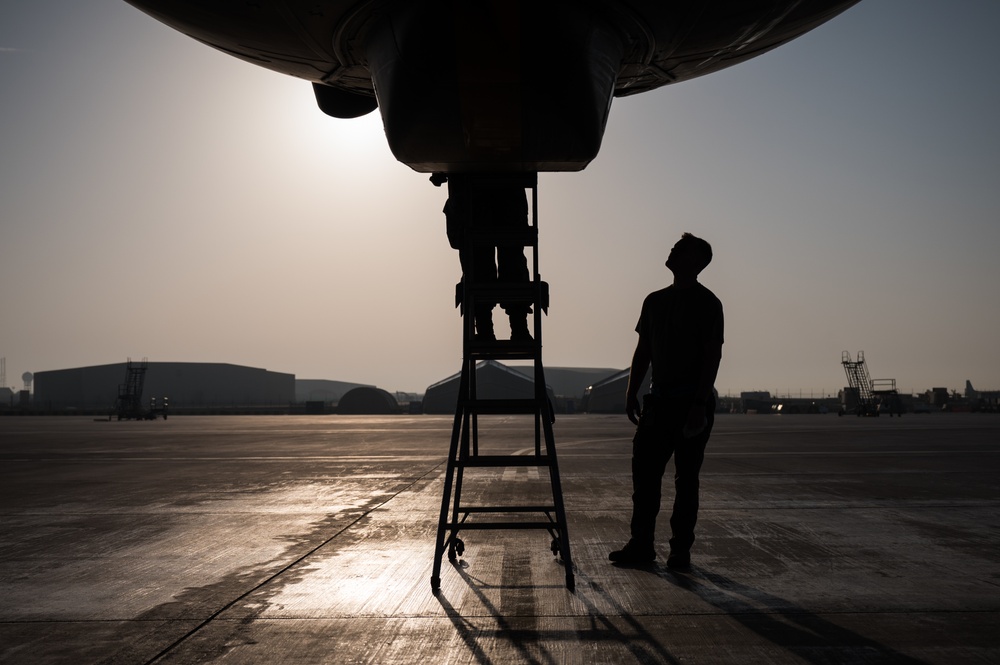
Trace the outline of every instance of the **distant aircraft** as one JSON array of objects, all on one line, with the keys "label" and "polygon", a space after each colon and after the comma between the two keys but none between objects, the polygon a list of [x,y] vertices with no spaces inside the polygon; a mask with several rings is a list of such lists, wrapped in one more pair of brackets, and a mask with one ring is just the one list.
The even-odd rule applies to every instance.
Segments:
[{"label": "distant aircraft", "polygon": [[995,409],[1000,403],[1000,391],[996,390],[990,390],[984,391],[974,389],[970,381],[966,379],[965,390],[965,397],[971,404],[976,405],[981,404]]},{"label": "distant aircraft", "polygon": [[[711,73],[760,55],[809,31],[855,4],[856,0],[344,0],[127,0],[130,4],[189,36],[251,63],[313,82],[319,108],[337,118],[356,118],[379,108],[393,156],[418,172],[522,172],[582,170],[598,154],[613,97],[631,95]],[[667,117],[658,131],[678,131]]]}]

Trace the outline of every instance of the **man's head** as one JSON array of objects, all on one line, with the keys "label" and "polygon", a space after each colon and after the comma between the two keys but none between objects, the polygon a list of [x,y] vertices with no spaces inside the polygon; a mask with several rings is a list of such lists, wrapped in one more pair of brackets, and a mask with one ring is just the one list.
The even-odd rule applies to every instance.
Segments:
[{"label": "man's head", "polygon": [[686,276],[695,277],[711,262],[713,254],[711,246],[708,242],[689,233],[684,233],[681,238],[673,247],[665,264],[675,275],[680,274]]}]

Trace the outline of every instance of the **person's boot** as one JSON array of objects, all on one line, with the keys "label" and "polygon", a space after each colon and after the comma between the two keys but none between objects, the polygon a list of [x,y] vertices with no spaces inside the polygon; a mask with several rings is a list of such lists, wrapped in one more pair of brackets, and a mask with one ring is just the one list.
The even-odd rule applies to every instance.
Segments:
[{"label": "person's boot", "polygon": [[691,559],[689,551],[680,550],[674,551],[672,550],[666,562],[668,568],[677,569],[685,569],[690,568]]},{"label": "person's boot", "polygon": [[631,539],[623,548],[609,553],[609,560],[613,562],[625,565],[640,565],[652,563],[656,557],[652,543],[639,543]]},{"label": "person's boot", "polygon": [[478,312],[475,316],[475,330],[476,328],[475,340],[479,342],[496,341],[492,318],[492,311],[489,312]]},{"label": "person's boot", "polygon": [[530,342],[532,339],[527,323],[527,314],[521,315],[510,315],[509,317],[511,332],[511,341],[522,342]]}]

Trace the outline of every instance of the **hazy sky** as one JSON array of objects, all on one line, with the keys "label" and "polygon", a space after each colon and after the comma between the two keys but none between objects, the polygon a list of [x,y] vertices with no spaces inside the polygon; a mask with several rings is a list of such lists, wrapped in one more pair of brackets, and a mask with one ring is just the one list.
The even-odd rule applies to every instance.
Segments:
[{"label": "hazy sky", "polygon": [[[333,120],[318,111],[308,83],[246,64],[184,37],[119,0],[0,0],[0,355],[7,358],[7,385],[20,387],[20,374],[148,357],[152,361],[229,362],[316,378],[372,383],[389,390],[418,391],[461,368],[461,321],[452,303],[459,259],[445,238],[441,209],[447,192],[391,158],[377,112],[358,120]],[[550,366],[626,367],[635,344],[634,327],[644,295],[669,283],[665,254],[684,230],[712,241],[716,259],[701,277],[726,305],[727,340],[717,386],[721,393],[749,390],[834,392],[845,383],[840,351],[865,351],[874,378],[895,378],[903,391],[921,391],[934,386],[1000,388],[1000,90],[995,43],[1000,7],[996,0],[866,0],[831,22],[765,56],[713,75],[614,102],[601,154],[583,173],[540,176],[541,269],[553,297],[544,330],[544,362]]]}]

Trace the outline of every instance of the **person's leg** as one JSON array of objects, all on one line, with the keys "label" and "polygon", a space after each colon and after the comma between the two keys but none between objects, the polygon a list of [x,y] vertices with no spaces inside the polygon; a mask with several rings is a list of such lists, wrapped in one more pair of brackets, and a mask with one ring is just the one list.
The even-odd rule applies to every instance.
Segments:
[{"label": "person's leg", "polygon": [[518,245],[497,245],[497,266],[498,278],[500,282],[523,283],[530,281],[530,275],[523,246]]},{"label": "person's leg", "polygon": [[633,441],[632,470],[632,514],[630,524],[631,539],[623,549],[610,553],[609,558],[613,561],[631,563],[650,562],[656,557],[653,548],[656,520],[660,507],[662,478],[671,453],[664,430],[666,415],[663,409],[651,395],[644,398],[642,414]]},{"label": "person's leg", "polygon": [[[525,283],[531,280],[524,251],[522,246],[502,246],[497,246],[497,267],[498,281],[509,283]],[[532,340],[527,321],[528,315],[531,311],[529,304],[522,302],[516,303],[501,303],[509,319],[511,330],[511,339],[517,341],[528,341]]]},{"label": "person's leg", "polygon": [[680,443],[676,447],[674,460],[675,466],[675,495],[670,522],[672,534],[670,541],[671,551],[677,553],[689,551],[695,539],[694,532],[699,506],[699,475],[704,456],[705,445],[708,441],[700,436]]},{"label": "person's leg", "polygon": [[708,422],[704,430],[694,437],[679,440],[674,447],[675,483],[675,496],[670,521],[672,536],[670,540],[671,557],[667,564],[686,565],[689,561],[689,552],[695,540],[694,532],[698,517],[700,486],[700,470],[703,464],[705,450],[714,422],[714,404],[710,404],[711,409],[707,415]]},{"label": "person's leg", "polygon": [[670,449],[662,438],[649,435],[642,436],[637,432],[633,445],[632,469],[633,489],[632,500],[633,508],[630,526],[632,541],[645,546],[652,547],[655,537],[656,519],[660,509],[662,480],[667,463],[670,457]]},{"label": "person's leg", "polygon": [[[464,278],[471,278],[469,283],[482,285],[494,284],[497,280],[497,270],[494,255],[494,247],[474,247],[470,252],[471,256],[463,258]],[[480,300],[476,301],[473,311],[477,338],[481,340],[490,340],[495,339],[492,315],[492,311],[496,303]]]}]

